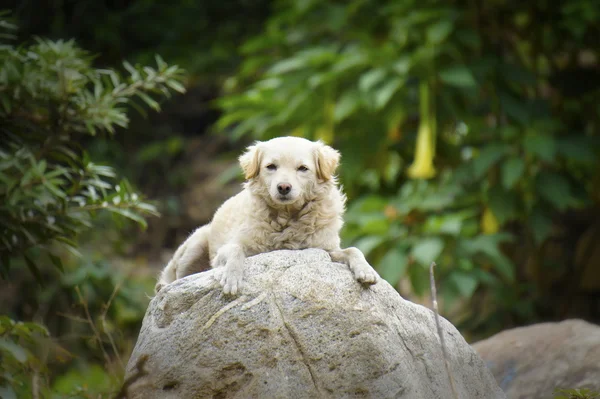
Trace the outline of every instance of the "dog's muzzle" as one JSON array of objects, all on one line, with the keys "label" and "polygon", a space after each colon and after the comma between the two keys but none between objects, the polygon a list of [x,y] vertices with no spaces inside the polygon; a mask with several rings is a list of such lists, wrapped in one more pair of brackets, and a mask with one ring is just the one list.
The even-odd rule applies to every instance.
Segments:
[{"label": "dog's muzzle", "polygon": [[287,196],[290,192],[292,188],[291,184],[287,183],[279,183],[277,186],[278,193],[282,196]]}]

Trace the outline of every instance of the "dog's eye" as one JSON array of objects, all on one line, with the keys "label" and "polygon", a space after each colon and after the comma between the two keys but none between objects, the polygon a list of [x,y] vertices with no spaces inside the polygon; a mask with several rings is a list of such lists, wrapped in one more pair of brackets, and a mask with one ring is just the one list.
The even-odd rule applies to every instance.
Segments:
[{"label": "dog's eye", "polygon": [[305,172],[309,170],[306,166],[301,166],[296,170],[303,172]]},{"label": "dog's eye", "polygon": [[277,166],[273,164],[270,164],[266,166],[267,169],[273,171],[277,170]]}]

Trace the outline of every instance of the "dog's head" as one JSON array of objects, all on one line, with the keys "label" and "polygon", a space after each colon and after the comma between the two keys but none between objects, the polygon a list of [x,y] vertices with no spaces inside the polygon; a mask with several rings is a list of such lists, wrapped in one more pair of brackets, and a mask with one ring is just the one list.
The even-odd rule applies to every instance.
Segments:
[{"label": "dog's head", "polygon": [[302,205],[311,198],[315,196],[315,190],[320,186],[335,181],[334,173],[338,166],[340,157],[339,152],[319,141],[313,142],[302,138],[292,137],[282,137],[263,142],[257,142],[251,146],[247,150],[239,159],[246,178],[252,186],[253,192],[261,196],[271,204],[277,206]]}]

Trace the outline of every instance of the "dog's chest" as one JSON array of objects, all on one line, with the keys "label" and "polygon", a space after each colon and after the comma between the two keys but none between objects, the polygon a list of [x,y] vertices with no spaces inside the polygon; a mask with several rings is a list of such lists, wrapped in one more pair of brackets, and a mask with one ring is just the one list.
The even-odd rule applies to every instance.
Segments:
[{"label": "dog's chest", "polygon": [[267,222],[262,225],[262,234],[258,233],[253,237],[256,247],[256,251],[261,252],[283,249],[302,249],[311,247],[313,238],[316,230],[319,226],[315,218],[311,217],[293,218],[295,217],[284,215],[275,215]]},{"label": "dog's chest", "polygon": [[298,249],[305,248],[310,245],[311,239],[315,231],[315,220],[311,218],[296,219],[283,216],[280,216],[272,220],[270,224],[272,229],[268,235],[269,240],[275,249]]}]

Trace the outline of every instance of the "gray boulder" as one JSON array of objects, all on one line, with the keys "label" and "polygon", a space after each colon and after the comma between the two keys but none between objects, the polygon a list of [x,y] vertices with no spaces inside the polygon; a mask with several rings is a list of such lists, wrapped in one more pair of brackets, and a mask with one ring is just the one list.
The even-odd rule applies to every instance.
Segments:
[{"label": "gray boulder", "polygon": [[516,399],[546,399],[552,397],[554,389],[559,388],[567,389],[584,388],[600,391],[600,327],[581,320],[567,320],[559,323],[544,323],[504,331],[473,345],[492,371],[496,379],[509,398]]},{"label": "gray boulder", "polygon": [[[224,296],[213,277],[215,270],[189,276],[164,287],[151,302],[145,316],[139,338],[129,362],[123,392],[129,398],[342,398],[351,397],[380,398],[453,398],[432,313],[429,309],[404,300],[385,280],[367,288],[357,283],[346,266],[331,262],[329,255],[321,250],[311,249],[302,251],[280,251],[263,254],[246,259],[244,294],[235,298]],[[452,374],[459,398],[505,398],[482,360],[448,321],[442,320]]]}]

